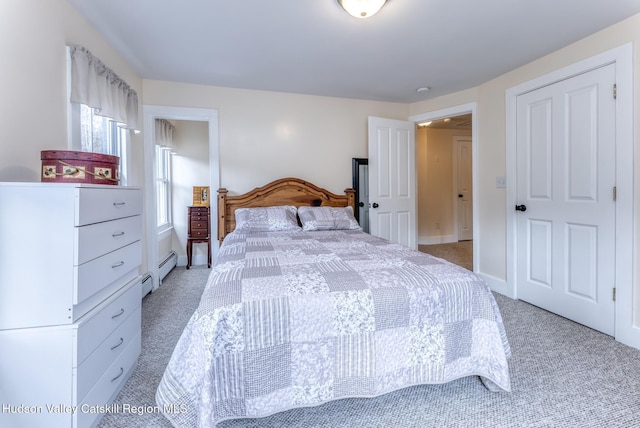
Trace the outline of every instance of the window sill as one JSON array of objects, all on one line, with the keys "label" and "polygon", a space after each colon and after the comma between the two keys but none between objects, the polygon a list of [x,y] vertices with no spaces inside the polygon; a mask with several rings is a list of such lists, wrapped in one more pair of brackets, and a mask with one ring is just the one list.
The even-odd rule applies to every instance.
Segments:
[{"label": "window sill", "polygon": [[173,229],[174,229],[172,225],[165,225],[163,226],[158,228],[158,239],[164,239],[168,237],[171,233]]}]

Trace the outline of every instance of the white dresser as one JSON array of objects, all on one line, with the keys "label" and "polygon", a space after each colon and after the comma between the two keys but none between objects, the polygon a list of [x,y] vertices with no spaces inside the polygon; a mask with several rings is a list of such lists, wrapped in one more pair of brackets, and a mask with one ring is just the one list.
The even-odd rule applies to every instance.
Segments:
[{"label": "white dresser", "polygon": [[142,223],[142,194],[140,189],[120,186],[49,183],[0,183],[0,427],[88,427],[96,425],[103,414],[118,410],[109,406],[135,367],[141,345],[141,289],[140,278]]}]

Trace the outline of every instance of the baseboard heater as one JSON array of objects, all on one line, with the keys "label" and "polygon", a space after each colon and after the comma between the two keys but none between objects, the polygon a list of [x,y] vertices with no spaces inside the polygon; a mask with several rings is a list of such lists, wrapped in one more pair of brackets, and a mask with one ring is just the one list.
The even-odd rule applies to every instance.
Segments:
[{"label": "baseboard heater", "polygon": [[143,298],[145,296],[152,291],[153,287],[153,278],[151,274],[147,273],[143,275],[142,282],[142,294]]},{"label": "baseboard heater", "polygon": [[[159,285],[161,285],[162,281],[177,264],[177,255],[175,251],[171,251],[163,261],[159,265]],[[142,296],[144,297],[153,290],[154,280],[152,274],[148,272],[143,274],[142,281]]]},{"label": "baseboard heater", "polygon": [[175,251],[171,251],[163,261],[159,265],[159,272],[160,286],[163,280],[169,273],[177,264],[177,255]]}]

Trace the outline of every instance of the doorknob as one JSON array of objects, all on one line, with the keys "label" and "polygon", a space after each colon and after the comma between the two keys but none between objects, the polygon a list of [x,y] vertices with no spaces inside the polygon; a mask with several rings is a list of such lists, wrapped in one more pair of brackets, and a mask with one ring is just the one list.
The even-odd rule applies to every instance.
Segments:
[{"label": "doorknob", "polygon": [[460,198],[463,198],[463,194],[458,194],[459,199]]},{"label": "doorknob", "polygon": [[379,204],[374,202],[372,205],[373,208],[378,208],[379,206]]},{"label": "doorknob", "polygon": [[364,205],[364,202],[359,202],[358,206],[360,207],[364,207],[365,203]]},{"label": "doorknob", "polygon": [[524,205],[516,205],[515,208],[516,211],[520,211],[523,212],[527,210],[526,205],[522,204]]}]

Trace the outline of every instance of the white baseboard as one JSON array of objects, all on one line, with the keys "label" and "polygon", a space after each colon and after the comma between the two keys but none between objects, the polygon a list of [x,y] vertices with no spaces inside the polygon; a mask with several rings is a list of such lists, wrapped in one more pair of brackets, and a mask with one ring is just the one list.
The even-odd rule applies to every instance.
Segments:
[{"label": "white baseboard", "polygon": [[176,266],[177,262],[177,255],[175,251],[171,251],[160,264],[158,273],[160,280],[160,284],[162,284],[163,279],[167,276],[170,271]]},{"label": "white baseboard", "polygon": [[[623,344],[640,350],[640,326],[633,326],[627,327],[623,325],[616,328],[615,340]],[[505,280],[481,273],[476,274],[486,281],[492,291],[515,300],[515,292],[508,285]]]},{"label": "white baseboard", "polygon": [[142,284],[141,286],[142,290],[142,294],[143,298],[145,296],[152,291],[154,284],[154,280],[150,272],[148,272],[143,275],[142,276]]},{"label": "white baseboard", "polygon": [[458,241],[456,235],[442,235],[438,236],[426,236],[418,237],[418,245],[429,245],[449,243],[453,243]]},{"label": "white baseboard", "polygon": [[624,326],[616,328],[615,340],[628,346],[632,347],[636,349],[640,349],[640,327],[635,326],[627,327]]},{"label": "white baseboard", "polygon": [[[206,254],[197,254],[192,256],[192,266],[205,265],[208,263],[207,256]],[[184,255],[182,256],[178,256],[177,265],[183,267],[187,266],[187,257],[188,256]]]},{"label": "white baseboard", "polygon": [[492,291],[506,296],[514,300],[515,296],[512,289],[510,290],[505,280],[494,277],[490,275],[484,274],[480,272],[476,272],[482,279],[486,281]]}]

